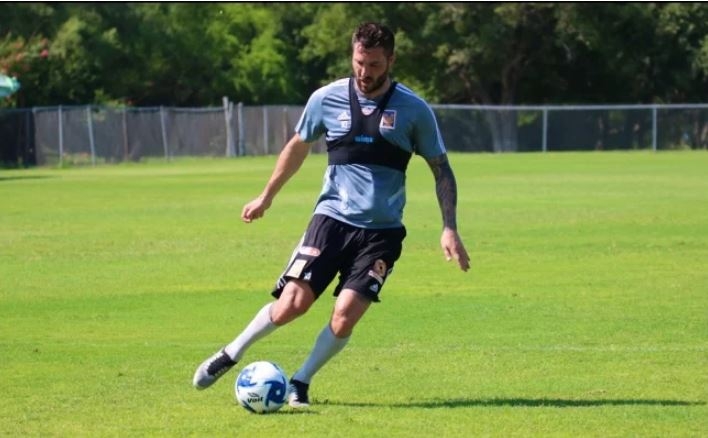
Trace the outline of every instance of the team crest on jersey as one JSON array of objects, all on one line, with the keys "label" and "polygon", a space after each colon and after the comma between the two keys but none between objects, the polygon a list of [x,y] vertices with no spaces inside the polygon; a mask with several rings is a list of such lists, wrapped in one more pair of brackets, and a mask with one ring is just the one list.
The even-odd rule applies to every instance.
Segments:
[{"label": "team crest on jersey", "polygon": [[386,129],[394,129],[396,124],[396,110],[384,110],[381,120],[380,127]]},{"label": "team crest on jersey", "polygon": [[342,129],[349,129],[351,125],[351,118],[349,113],[345,111],[344,111],[337,116],[337,120],[338,120]]}]

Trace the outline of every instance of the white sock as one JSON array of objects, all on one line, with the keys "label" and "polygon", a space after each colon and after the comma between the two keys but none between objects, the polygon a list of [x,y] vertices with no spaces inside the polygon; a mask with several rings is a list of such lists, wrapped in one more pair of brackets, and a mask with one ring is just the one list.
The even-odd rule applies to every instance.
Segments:
[{"label": "white sock", "polygon": [[245,329],[230,343],[224,349],[226,352],[234,361],[238,362],[250,345],[274,331],[278,327],[271,321],[270,314],[270,308],[274,302],[270,302],[263,307],[255,316]]},{"label": "white sock", "polygon": [[329,324],[322,330],[317,339],[314,347],[306,361],[302,366],[291,378],[309,384],[315,373],[327,362],[344,348],[351,337],[339,338],[334,335]]}]

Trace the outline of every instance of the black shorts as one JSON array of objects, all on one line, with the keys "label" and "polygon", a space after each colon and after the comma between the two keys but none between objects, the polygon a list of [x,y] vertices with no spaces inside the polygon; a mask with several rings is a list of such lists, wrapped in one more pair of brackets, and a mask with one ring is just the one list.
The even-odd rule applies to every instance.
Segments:
[{"label": "black shorts", "polygon": [[278,298],[289,279],[300,279],[309,283],[317,298],[323,293],[339,272],[339,281],[334,291],[336,297],[342,289],[352,289],[375,302],[379,302],[379,294],[386,279],[391,272],[395,262],[400,257],[403,241],[406,235],[405,227],[385,229],[365,229],[352,226],[324,215],[315,214],[312,218],[303,237],[293,253],[283,273],[276,283],[272,295]]}]

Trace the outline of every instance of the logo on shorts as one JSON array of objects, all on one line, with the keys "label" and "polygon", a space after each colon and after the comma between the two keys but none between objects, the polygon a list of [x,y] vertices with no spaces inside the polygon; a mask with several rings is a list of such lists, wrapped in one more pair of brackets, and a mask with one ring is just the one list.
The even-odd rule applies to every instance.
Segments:
[{"label": "logo on shorts", "polygon": [[297,259],[291,264],[285,276],[288,277],[299,278],[302,273],[305,266],[308,260]]},{"label": "logo on shorts", "polygon": [[387,273],[387,265],[383,260],[379,259],[374,262],[372,269],[369,270],[368,273],[369,276],[374,278],[379,284],[383,284]]},{"label": "logo on shorts", "polygon": [[300,254],[307,255],[315,257],[319,255],[320,253],[320,249],[318,248],[307,246],[301,246],[298,251]]},{"label": "logo on shorts", "polygon": [[369,276],[374,278],[379,284],[383,284],[384,280],[384,278],[372,270],[369,270],[368,273]]},{"label": "logo on shorts", "polygon": [[386,264],[383,260],[379,259],[377,259],[374,263],[374,270],[379,276],[384,277],[386,276],[387,269],[387,265]]}]

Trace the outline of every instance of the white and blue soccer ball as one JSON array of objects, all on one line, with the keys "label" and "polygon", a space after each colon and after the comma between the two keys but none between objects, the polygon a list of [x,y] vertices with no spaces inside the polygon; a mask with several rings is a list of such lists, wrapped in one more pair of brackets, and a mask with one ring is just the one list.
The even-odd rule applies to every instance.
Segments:
[{"label": "white and blue soccer ball", "polygon": [[242,407],[254,413],[265,413],[274,412],[278,410],[286,403],[288,382],[286,374],[281,367],[274,363],[267,361],[258,361],[250,364],[243,368],[236,379],[235,388],[236,399]]}]

